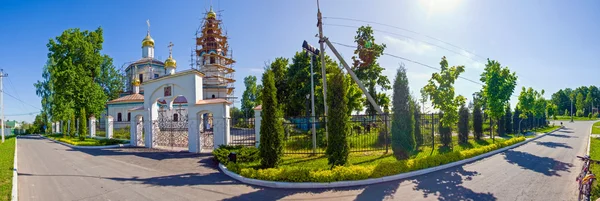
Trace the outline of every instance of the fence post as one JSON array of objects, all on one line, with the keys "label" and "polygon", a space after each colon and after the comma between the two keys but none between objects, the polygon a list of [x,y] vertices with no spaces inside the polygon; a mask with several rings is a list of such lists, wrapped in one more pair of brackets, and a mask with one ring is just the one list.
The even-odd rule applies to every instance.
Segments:
[{"label": "fence post", "polygon": [[262,106],[260,105],[254,108],[255,119],[254,117],[255,124],[254,122],[255,138],[255,144],[256,148],[258,148],[260,144],[260,131],[262,116],[261,118]]},{"label": "fence post", "polygon": [[96,132],[95,134],[96,128],[96,120],[94,116],[91,116],[89,119],[89,134],[91,138],[92,136],[92,138],[96,136]]},{"label": "fence post", "polygon": [[106,127],[106,138],[111,139],[113,136],[113,117],[111,116],[107,116]]},{"label": "fence post", "polygon": [[431,125],[432,131],[432,152],[430,153],[433,153],[433,151],[435,148],[435,126],[436,126],[435,124],[434,113],[431,113],[431,121],[432,127]]},{"label": "fence post", "polygon": [[384,114],[384,118],[385,130],[384,129],[385,135],[385,146],[386,152],[387,154],[389,150],[388,139],[389,132],[388,125],[388,114],[386,114],[388,113]]}]

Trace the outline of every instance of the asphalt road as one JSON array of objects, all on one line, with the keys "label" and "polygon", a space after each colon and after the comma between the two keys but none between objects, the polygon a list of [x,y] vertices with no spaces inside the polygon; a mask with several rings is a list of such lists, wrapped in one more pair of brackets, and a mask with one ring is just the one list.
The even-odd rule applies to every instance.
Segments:
[{"label": "asphalt road", "polygon": [[131,148],[96,150],[75,150],[39,137],[23,137],[18,139],[19,195],[20,200],[171,200],[277,200],[281,199],[300,200],[479,200],[576,200],[576,184],[574,180],[582,164],[574,157],[585,153],[591,122],[566,123],[567,128],[511,150],[459,167],[451,168],[406,180],[396,181],[374,185],[348,188],[313,190],[283,190],[244,185],[219,172],[210,156],[188,153],[181,153],[139,148]]}]

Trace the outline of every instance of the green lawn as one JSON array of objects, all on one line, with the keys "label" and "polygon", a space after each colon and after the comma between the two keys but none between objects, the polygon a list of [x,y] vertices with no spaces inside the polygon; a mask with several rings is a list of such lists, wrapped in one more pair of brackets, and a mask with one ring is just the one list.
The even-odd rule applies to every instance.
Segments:
[{"label": "green lawn", "polygon": [[[600,160],[600,139],[596,138],[590,138],[590,157],[595,160]],[[596,181],[594,186],[594,190],[592,192],[592,199],[590,200],[595,200],[599,198],[600,196],[600,186],[599,186],[597,181]],[[592,164],[590,169],[593,173],[597,174],[600,173],[600,165]],[[576,170],[578,174],[582,170]],[[580,162],[578,163],[582,163],[584,162]]]},{"label": "green lawn", "polygon": [[45,137],[62,142],[73,145],[78,146],[98,146],[113,145],[120,144],[124,143],[124,141],[115,139],[100,139],[88,138],[86,137],[83,142],[77,137],[71,138],[71,137],[67,135],[63,136],[62,134],[56,134],[52,135],[45,135]]},{"label": "green lawn", "polygon": [[2,153],[0,156],[0,201],[6,201],[11,200],[12,184],[12,180],[14,164],[14,158],[15,146],[16,138],[12,137],[8,137],[10,138],[6,138],[4,143],[0,144],[0,153]]},{"label": "green lawn", "polygon": [[592,134],[600,134],[600,121],[595,123],[594,122],[592,129]]},{"label": "green lawn", "polygon": [[[597,118],[590,119],[590,118],[586,116],[587,117],[579,117],[575,116],[574,115],[573,120],[578,121],[586,121],[597,120]],[[555,116],[558,118],[555,120],[571,120],[571,116]],[[551,120],[553,119],[549,119],[547,120]]]}]

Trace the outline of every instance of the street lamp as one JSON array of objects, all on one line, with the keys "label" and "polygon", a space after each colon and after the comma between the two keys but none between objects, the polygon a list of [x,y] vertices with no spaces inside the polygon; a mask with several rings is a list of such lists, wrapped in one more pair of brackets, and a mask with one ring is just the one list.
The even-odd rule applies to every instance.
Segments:
[{"label": "street lamp", "polygon": [[[310,56],[310,66],[311,94],[311,98],[312,96],[311,105],[311,125],[313,149],[313,154],[317,153],[316,152],[316,131],[315,120],[314,91],[314,79],[313,64],[313,60],[316,55],[319,55],[320,51],[307,43],[307,41],[304,41],[302,45],[303,49],[305,49],[307,53],[308,56]],[[327,80],[323,80],[324,83]]]}]

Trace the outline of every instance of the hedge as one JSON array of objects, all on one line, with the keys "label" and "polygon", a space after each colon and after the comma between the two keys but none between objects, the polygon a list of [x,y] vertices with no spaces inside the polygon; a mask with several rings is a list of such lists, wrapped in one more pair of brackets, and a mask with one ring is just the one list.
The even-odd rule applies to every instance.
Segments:
[{"label": "hedge", "polygon": [[455,151],[444,154],[412,159],[389,162],[390,161],[382,161],[376,165],[366,166],[359,166],[355,165],[345,166],[337,166],[332,169],[326,170],[317,170],[300,167],[288,167],[261,169],[245,168],[241,168],[236,164],[231,163],[227,164],[228,169],[237,173],[244,177],[263,180],[274,181],[297,182],[329,182],[355,180],[362,180],[370,178],[376,178],[398,174],[437,166],[473,157],[479,155],[501,148],[515,144],[519,142],[525,141],[525,137],[519,137],[498,143],[462,151]]},{"label": "hedge", "polygon": [[254,147],[249,147],[238,145],[234,146],[228,145],[220,145],[219,148],[213,151],[213,153],[214,159],[223,164],[228,164],[229,160],[229,154],[232,152],[236,153],[236,156],[237,162],[247,162],[258,161],[260,158],[259,153],[259,149],[258,149]]}]

